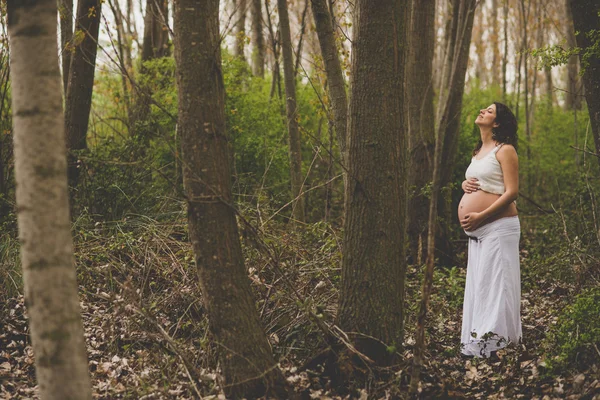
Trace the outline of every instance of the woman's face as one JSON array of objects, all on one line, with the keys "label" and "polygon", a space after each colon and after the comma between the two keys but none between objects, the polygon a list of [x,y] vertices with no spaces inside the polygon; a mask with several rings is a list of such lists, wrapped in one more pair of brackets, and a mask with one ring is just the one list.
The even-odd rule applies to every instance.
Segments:
[{"label": "woman's face", "polygon": [[480,110],[479,114],[474,123],[481,127],[494,127],[498,125],[495,123],[496,115],[496,104],[492,104],[486,108]]}]

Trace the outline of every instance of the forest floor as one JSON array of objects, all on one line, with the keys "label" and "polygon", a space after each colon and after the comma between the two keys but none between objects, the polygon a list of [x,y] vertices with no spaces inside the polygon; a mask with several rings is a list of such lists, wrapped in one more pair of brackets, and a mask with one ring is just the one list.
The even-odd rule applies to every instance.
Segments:
[{"label": "forest floor", "polygon": [[[217,353],[208,340],[205,317],[196,290],[189,246],[180,233],[181,225],[167,232],[149,229],[146,234],[117,236],[109,241],[100,234],[78,242],[78,258],[81,302],[94,396],[98,399],[130,398],[135,399],[224,399],[214,367]],[[462,359],[459,354],[462,285],[464,281],[464,267],[437,274],[428,325],[428,346],[418,398],[495,399],[600,399],[600,365],[593,364],[583,371],[547,375],[543,342],[548,330],[556,321],[573,288],[567,284],[540,279],[524,274],[522,302],[523,344],[498,351],[498,359]],[[333,276],[340,274],[333,266],[339,261],[337,237],[329,235],[315,245],[321,252],[319,258],[308,249],[289,262],[300,267],[285,278],[269,276],[264,267],[264,258],[245,247],[250,276],[260,298],[259,307],[272,345],[289,382],[304,399],[381,398],[407,398],[415,307],[408,307],[406,342],[401,363],[359,382],[347,383],[342,391],[335,388],[320,366],[304,371],[303,364],[320,349],[319,331],[310,328],[300,309],[289,309],[294,302],[277,293],[276,283],[286,279],[294,283],[299,291],[323,306],[319,309],[326,315],[334,312],[337,296]],[[17,295],[0,306],[0,399],[38,398],[35,380],[33,351],[30,342],[23,296]],[[421,275],[414,267],[408,271],[407,302],[418,299]],[[161,272],[144,265],[142,260],[160,260],[160,264],[171,268]],[[293,248],[296,238],[280,234],[279,239]],[[326,273],[318,266],[325,258],[330,265]],[[93,255],[100,248],[104,248],[105,256]],[[126,267],[135,270],[133,274],[124,273]],[[284,268],[288,259],[281,257]]]}]

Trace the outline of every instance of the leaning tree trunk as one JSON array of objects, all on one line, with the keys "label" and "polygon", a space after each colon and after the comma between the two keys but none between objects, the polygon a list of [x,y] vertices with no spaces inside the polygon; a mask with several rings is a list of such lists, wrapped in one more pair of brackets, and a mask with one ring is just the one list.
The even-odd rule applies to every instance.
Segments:
[{"label": "leaning tree trunk", "polygon": [[68,84],[70,64],[71,60],[71,53],[69,46],[73,36],[73,0],[59,0],[59,6],[61,49],[61,59],[63,78],[63,90],[66,97]]},{"label": "leaning tree trunk", "polygon": [[76,151],[87,149],[87,133],[92,97],[100,20],[102,0],[79,0],[78,4],[75,36],[80,35],[81,37],[78,44],[73,44],[74,48],[70,68],[69,81],[65,103],[65,132],[67,141],[68,157],[68,170],[69,186],[74,187],[78,184],[79,171]]},{"label": "leaning tree trunk", "polygon": [[[175,3],[174,21],[175,33],[175,52],[179,106],[179,124],[183,164],[183,178],[188,208],[188,225],[205,306],[207,310],[212,335],[219,346],[219,357],[224,378],[223,388],[229,398],[253,398],[266,395],[285,397],[284,378],[272,356],[270,347],[260,323],[244,264],[232,200],[230,167],[225,125],[224,92],[221,64],[218,0],[180,0]],[[196,36],[204,39],[195,42],[188,39]]]},{"label": "leaning tree trunk", "polygon": [[[583,49],[580,57],[582,68],[585,68],[583,76],[583,81],[586,101],[590,118],[590,122],[595,144],[596,154],[600,156],[600,57],[597,48],[593,54],[592,46],[597,45],[597,41],[594,43],[588,35],[594,30],[597,32],[600,31],[600,4],[595,0],[590,0],[580,1],[570,0],[570,7],[575,31],[581,32],[576,36],[578,47]],[[583,54],[590,54],[587,58]],[[600,165],[600,157],[597,157],[598,161]]]},{"label": "leaning tree trunk", "polygon": [[293,55],[291,41],[290,27],[286,0],[277,0],[280,28],[284,73],[286,104],[287,123],[289,138],[289,148],[292,196],[293,218],[298,221],[303,222],[305,218],[304,213],[304,205],[302,167],[301,141],[297,117],[297,110],[295,80],[293,65]]},{"label": "leaning tree trunk", "polygon": [[407,159],[403,85],[406,39],[405,26],[407,19],[405,14],[409,7],[409,1],[389,0],[370,1],[358,0],[355,6],[355,12],[350,104],[348,126],[348,158],[349,174],[346,195],[342,265],[342,280],[338,321],[341,328],[348,333],[358,349],[377,362],[387,363],[401,345],[403,337],[405,258],[404,245],[407,189],[406,184]]},{"label": "leaning tree trunk", "polygon": [[[333,117],[333,123],[340,150],[342,167],[346,169],[347,151],[346,129],[347,123],[347,100],[344,77],[339,57],[339,52],[336,43],[332,20],[326,0],[311,0],[311,6],[314,19],[327,79],[327,84]],[[343,169],[344,181],[346,184],[346,171]]]},{"label": "leaning tree trunk", "polygon": [[409,199],[408,229],[409,251],[413,262],[421,263],[425,259],[427,223],[429,208],[429,202],[426,187],[431,183],[433,171],[433,155],[435,147],[433,95],[433,61],[435,42],[435,0],[425,0],[417,2],[413,0],[411,22],[409,32],[408,58],[405,85],[407,99],[411,99],[407,103],[409,138],[409,159],[408,186],[412,194]]},{"label": "leaning tree trunk", "polygon": [[57,0],[41,0],[35,1],[7,0],[9,38],[11,50],[12,109],[13,115],[16,183],[16,197],[24,288],[35,360],[36,373],[41,399],[92,399],[91,388],[77,289],[70,224],[66,170],[66,157],[63,124],[61,86],[57,42]]},{"label": "leaning tree trunk", "polygon": [[263,32],[262,13],[261,0],[251,0],[252,34],[252,41],[254,47],[252,53],[252,69],[253,75],[260,77],[264,77],[265,56],[266,52],[265,43]]},{"label": "leaning tree trunk", "polygon": [[[457,150],[466,72],[469,58],[469,52],[475,9],[478,0],[456,0],[453,5],[456,22],[451,32],[456,36],[450,39],[450,45],[449,50],[452,63],[448,71],[448,89],[438,107],[442,107],[438,124],[438,137],[443,141],[441,157],[441,164],[440,187],[443,188],[450,184]],[[454,250],[449,240],[450,235],[448,226],[452,218],[451,202],[447,195],[440,194],[438,218],[442,222],[438,228],[439,233],[436,239],[439,259],[441,264],[450,265],[454,264]]]}]

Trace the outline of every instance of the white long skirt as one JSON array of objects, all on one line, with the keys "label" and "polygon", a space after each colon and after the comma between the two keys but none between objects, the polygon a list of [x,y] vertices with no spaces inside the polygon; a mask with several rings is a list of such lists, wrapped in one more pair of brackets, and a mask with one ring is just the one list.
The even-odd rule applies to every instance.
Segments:
[{"label": "white long skirt", "polygon": [[518,342],[522,336],[520,309],[521,291],[519,253],[520,225],[518,216],[499,219],[470,232],[464,232],[469,236],[467,273],[463,307],[463,315],[461,341],[463,354],[479,357],[489,357],[491,352],[506,346],[509,342]]}]

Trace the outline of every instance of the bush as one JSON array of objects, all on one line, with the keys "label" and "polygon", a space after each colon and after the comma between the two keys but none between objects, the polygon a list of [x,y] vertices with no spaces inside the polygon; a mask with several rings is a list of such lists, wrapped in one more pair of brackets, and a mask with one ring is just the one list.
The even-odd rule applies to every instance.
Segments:
[{"label": "bush", "polygon": [[600,303],[600,287],[596,287],[583,292],[577,296],[574,303],[566,308],[560,316],[556,325],[552,327],[545,342],[549,370],[556,372],[566,368],[572,368],[583,370],[600,360],[598,349],[600,345]]}]

